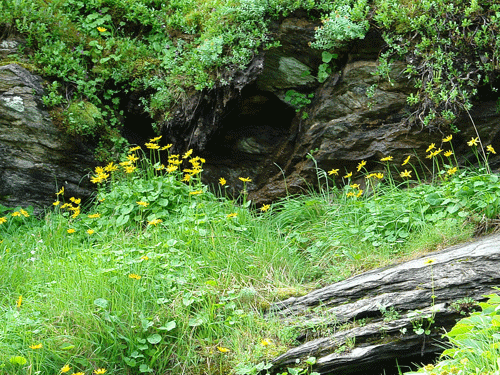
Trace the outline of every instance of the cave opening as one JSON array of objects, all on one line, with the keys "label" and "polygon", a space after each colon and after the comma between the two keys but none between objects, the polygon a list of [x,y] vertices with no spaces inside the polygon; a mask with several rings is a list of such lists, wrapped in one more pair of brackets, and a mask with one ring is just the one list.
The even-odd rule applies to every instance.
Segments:
[{"label": "cave opening", "polygon": [[133,95],[131,96],[121,98],[120,105],[120,111],[122,111],[123,115],[121,131],[121,135],[132,145],[143,145],[150,139],[156,136],[153,126],[154,121],[146,111],[140,99],[139,95]]},{"label": "cave opening", "polygon": [[239,98],[228,104],[227,109],[217,130],[206,147],[207,159],[209,158],[218,164],[226,164],[242,166],[255,166],[255,163],[264,160],[270,156],[274,149],[289,133],[292,121],[296,114],[295,109],[281,100],[272,92],[259,90],[254,84],[243,89]]}]

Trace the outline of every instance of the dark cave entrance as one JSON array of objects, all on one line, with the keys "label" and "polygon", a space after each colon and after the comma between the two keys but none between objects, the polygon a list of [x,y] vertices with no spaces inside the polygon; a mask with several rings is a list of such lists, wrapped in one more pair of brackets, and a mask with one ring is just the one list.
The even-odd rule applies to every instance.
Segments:
[{"label": "dark cave entrance", "polygon": [[121,98],[120,110],[123,111],[123,116],[121,132],[122,136],[132,145],[138,145],[142,146],[152,138],[156,136],[153,127],[153,120],[145,110],[138,94],[134,94],[129,97]]},{"label": "dark cave entrance", "polygon": [[221,122],[218,130],[213,136],[206,148],[207,158],[219,164],[231,163],[233,167],[235,163],[241,166],[247,165],[255,168],[255,163],[263,160],[269,157],[277,144],[281,142],[289,133],[292,121],[296,114],[294,108],[280,100],[276,95],[268,91],[261,91],[253,85],[243,89],[239,98],[228,104],[228,109]]},{"label": "dark cave entrance", "polygon": [[240,96],[227,104],[218,129],[211,137],[204,150],[203,156],[206,160],[204,167],[203,178],[206,183],[216,186],[220,177],[224,177],[232,188],[227,193],[238,196],[243,184],[239,181],[237,177],[249,177],[253,180],[250,190],[259,184],[257,179],[264,178],[270,172],[276,173],[280,170],[273,165],[275,154],[281,145],[292,136],[291,131],[292,122],[296,115],[295,109],[283,101],[272,92],[260,90],[254,84],[243,88]]}]

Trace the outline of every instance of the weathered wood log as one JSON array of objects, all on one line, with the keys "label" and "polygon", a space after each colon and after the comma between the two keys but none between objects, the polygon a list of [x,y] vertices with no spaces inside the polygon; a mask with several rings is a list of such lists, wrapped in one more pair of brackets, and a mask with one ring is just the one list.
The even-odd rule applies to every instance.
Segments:
[{"label": "weathered wood log", "polygon": [[310,356],[317,357],[313,370],[322,374],[375,374],[384,372],[384,362],[409,359],[416,361],[420,357],[441,352],[444,344],[442,334],[451,328],[461,316],[455,302],[466,297],[479,301],[485,299],[484,295],[491,293],[500,283],[500,235],[495,234],[429,254],[422,258],[367,272],[320,289],[298,298],[293,297],[272,305],[269,312],[280,317],[287,325],[297,327],[299,333],[296,340],[304,342],[273,360],[273,367],[275,371],[300,362]]}]

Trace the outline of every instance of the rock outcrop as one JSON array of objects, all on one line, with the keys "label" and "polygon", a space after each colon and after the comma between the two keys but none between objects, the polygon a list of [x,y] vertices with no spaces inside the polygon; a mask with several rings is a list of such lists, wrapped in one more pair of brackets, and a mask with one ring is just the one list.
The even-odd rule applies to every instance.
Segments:
[{"label": "rock outcrop", "polygon": [[[274,33],[281,46],[260,53],[246,71],[228,72],[224,84],[190,97],[163,127],[164,138],[175,144],[180,152],[192,147],[207,160],[204,173],[205,183],[216,184],[219,177],[226,177],[237,196],[242,187],[237,177],[250,177],[249,198],[258,203],[268,203],[289,193],[301,193],[317,182],[315,162],[323,170],[338,169],[340,174],[337,183],[342,184],[341,176],[351,171],[356,172],[356,164],[366,159],[368,171],[383,168],[379,162],[382,157],[393,156],[395,165],[399,165],[409,155],[418,156],[425,166],[427,162],[425,151],[431,142],[439,147],[444,134],[437,129],[426,129],[419,125],[410,125],[407,120],[411,113],[406,98],[415,89],[405,73],[406,63],[393,62],[389,76],[382,77],[375,74],[378,67],[378,57],[385,43],[377,32],[370,32],[364,40],[355,41],[345,48],[331,67],[333,73],[322,83],[316,78],[322,62],[321,52],[310,48],[308,43],[313,41],[315,23],[299,16],[285,19],[275,27]],[[483,142],[500,149],[500,117],[496,110],[496,98],[486,96],[471,113]],[[462,132],[454,136],[454,149],[463,155],[462,162],[473,156],[465,142],[476,135],[469,116],[465,115],[454,123]],[[287,99],[288,90],[293,90],[304,99],[302,103],[294,103]],[[305,155],[314,150],[315,163]]]},{"label": "rock outcrop", "polygon": [[273,360],[274,371],[287,366],[291,367],[310,356],[317,357],[317,362],[313,369],[321,374],[378,374],[383,372],[392,373],[398,360],[399,364],[425,361],[425,356],[441,353],[443,349],[442,334],[453,327],[457,319],[464,317],[459,313],[473,307],[464,298],[470,298],[477,301],[485,299],[485,295],[494,291],[494,287],[500,285],[498,266],[500,259],[500,235],[496,234],[430,254],[423,258],[380,269],[376,269],[328,286],[297,298],[293,297],[275,304],[268,313],[280,316],[284,324],[295,326],[301,332],[296,339],[303,343]]},{"label": "rock outcrop", "polygon": [[9,207],[33,205],[36,213],[51,205],[55,197],[54,193],[64,186],[68,194],[84,198],[91,194],[91,187],[86,176],[95,164],[92,148],[56,128],[41,101],[43,93],[42,80],[17,64],[10,64],[0,67],[0,204]]}]

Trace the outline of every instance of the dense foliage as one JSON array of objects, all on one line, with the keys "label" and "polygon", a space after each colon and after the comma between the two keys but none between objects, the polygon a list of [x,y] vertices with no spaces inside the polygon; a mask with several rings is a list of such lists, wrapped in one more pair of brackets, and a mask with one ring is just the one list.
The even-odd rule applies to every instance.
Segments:
[{"label": "dense foliage", "polygon": [[24,52],[29,55],[31,64],[46,78],[53,82],[48,88],[45,104],[54,108],[52,115],[72,133],[86,135],[99,134],[118,145],[122,142],[115,129],[121,116],[120,100],[125,93],[138,92],[143,98],[143,107],[159,124],[169,116],[171,109],[191,92],[229,83],[223,71],[245,67],[257,52],[277,45],[270,30],[270,23],[301,9],[319,24],[311,47],[327,52],[327,63],[314,68],[319,81],[324,81],[332,69],[331,58],[339,56],[351,40],[364,37],[369,30],[379,30],[388,44],[382,56],[379,71],[381,79],[387,79],[392,59],[403,59],[409,64],[406,73],[417,89],[407,100],[413,107],[413,119],[425,124],[451,124],[459,112],[471,109],[471,101],[482,87],[496,91],[499,62],[499,47],[500,5],[494,0],[455,1],[435,0],[414,1],[376,0],[312,0],[304,1],[282,0],[177,0],[168,2],[156,0],[13,0],[0,3],[0,27],[4,35],[19,34],[27,41]]}]

